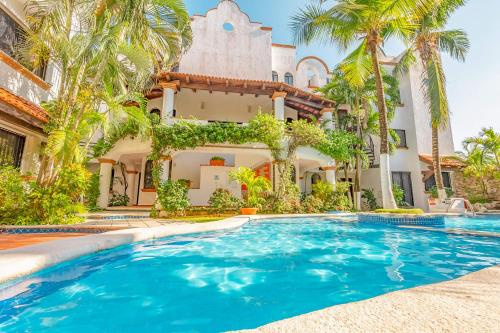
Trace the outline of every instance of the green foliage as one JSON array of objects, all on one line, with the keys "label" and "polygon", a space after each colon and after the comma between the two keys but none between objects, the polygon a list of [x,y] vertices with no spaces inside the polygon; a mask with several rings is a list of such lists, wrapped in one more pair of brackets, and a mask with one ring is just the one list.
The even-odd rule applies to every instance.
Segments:
[{"label": "green foliage", "polygon": [[271,185],[268,179],[261,176],[256,176],[254,171],[252,169],[244,167],[240,167],[239,169],[234,171],[230,173],[229,177],[233,180],[239,182],[247,187],[246,201],[246,205],[248,205],[248,208],[261,208],[263,203],[265,200],[263,194],[267,191],[271,190]]},{"label": "green foliage", "polygon": [[372,189],[363,189],[362,192],[362,200],[363,198],[366,202],[370,210],[374,210],[379,208],[376,197],[375,198],[374,190]]},{"label": "green foliage", "polygon": [[339,211],[348,211],[352,209],[352,204],[347,195],[350,187],[350,183],[346,182],[339,182],[334,186],[326,182],[321,181],[313,185],[312,191],[312,195],[317,199],[322,202],[322,211],[334,210]]},{"label": "green foliage", "polygon": [[18,170],[9,166],[0,167],[0,223],[4,224],[15,222],[18,216],[22,215],[28,205],[28,199],[27,201],[29,187],[22,178]]},{"label": "green foliage", "polygon": [[128,195],[114,192],[112,195],[112,196],[109,201],[109,206],[114,207],[123,206],[127,206],[130,200],[128,196]]},{"label": "green foliage", "polygon": [[100,195],[100,189],[99,185],[100,175],[98,170],[96,173],[92,174],[90,178],[89,185],[85,194],[85,201],[86,199],[87,208],[91,211],[96,211],[100,210],[97,203],[98,199]]},{"label": "green foliage", "polygon": [[1,196],[0,203],[0,222],[4,224],[6,223],[19,224],[68,224],[80,222],[82,218],[76,215],[85,212],[84,205],[80,204],[81,196],[88,191],[90,173],[82,166],[78,164],[70,164],[61,170],[59,176],[53,185],[49,187],[43,187],[32,181],[24,181],[22,177],[17,170],[10,168],[2,168],[0,171],[0,192]]},{"label": "green foliage", "polygon": [[215,156],[210,159],[212,161],[225,161],[225,158],[219,156]]},{"label": "green foliage", "polygon": [[399,214],[416,215],[420,215],[424,214],[423,210],[421,209],[379,209],[375,210],[376,213],[387,214]]},{"label": "green foliage", "polygon": [[320,213],[324,211],[324,201],[313,195],[307,195],[301,204],[302,210],[305,213]]},{"label": "green foliage", "polygon": [[481,195],[472,195],[468,196],[468,199],[471,204],[475,204],[478,203],[483,204],[491,202],[491,200]]},{"label": "green foliage", "polygon": [[239,209],[242,205],[242,201],[232,195],[228,190],[219,188],[214,191],[209,199],[210,206],[216,209],[217,213],[221,214],[228,210],[233,209]]},{"label": "green foliage", "polygon": [[404,201],[404,191],[399,185],[395,184],[394,183],[392,187],[394,198],[398,207],[407,207],[408,205],[408,203]]},{"label": "green foliage", "polygon": [[184,182],[176,181],[172,181],[168,180],[161,183],[157,190],[158,198],[159,201],[163,210],[167,212],[168,214],[183,215],[186,209],[190,204],[188,197],[188,189]]},{"label": "green foliage", "polygon": [[361,139],[354,133],[343,130],[336,130],[328,132],[326,139],[314,147],[324,154],[336,160],[338,163],[352,161],[354,157],[358,150],[356,147],[362,143]]},{"label": "green foliage", "polygon": [[[432,198],[438,198],[438,189],[436,185],[434,185],[429,191],[430,194]],[[451,198],[454,194],[453,190],[450,188],[445,188],[446,193],[447,197],[447,198]]]}]

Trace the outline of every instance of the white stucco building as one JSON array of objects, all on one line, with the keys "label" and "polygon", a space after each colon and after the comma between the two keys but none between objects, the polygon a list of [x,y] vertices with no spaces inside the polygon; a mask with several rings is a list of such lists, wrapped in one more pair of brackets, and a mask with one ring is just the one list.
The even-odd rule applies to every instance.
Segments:
[{"label": "white stucco building", "polygon": [[[321,59],[312,55],[299,60],[295,46],[273,43],[272,28],[252,21],[233,0],[224,0],[204,15],[192,16],[193,44],[172,72],[161,73],[157,86],[148,93],[148,111],[159,114],[163,122],[171,123],[181,119],[203,123],[214,122],[235,122],[243,126],[259,112],[272,114],[283,122],[314,117],[331,119],[335,103],[314,93],[314,89],[327,83],[330,75],[328,65]],[[39,102],[53,98],[52,87],[57,83],[53,68],[49,65],[44,73],[35,74],[21,65],[9,51],[9,44],[3,41],[13,33],[8,28],[14,25],[23,26],[23,0],[1,0],[0,5],[0,47],[0,140],[9,147],[2,156],[13,156],[22,171],[36,173],[37,156],[45,138],[41,128],[47,120],[47,115],[39,106]],[[237,196],[241,196],[241,186],[228,180],[228,173],[239,166],[250,167],[275,182],[274,164],[268,149],[262,145],[234,145],[222,144],[175,152],[163,160],[164,171],[163,179],[188,180],[190,184],[189,197],[193,205],[206,206],[210,196],[216,188],[226,188]],[[403,105],[398,108],[392,127],[398,130],[404,143],[390,159],[394,181],[404,187],[407,201],[414,206],[427,209],[424,179],[432,176],[428,157],[431,152],[430,120],[420,87],[419,68],[415,67],[400,80]],[[148,157],[151,152],[151,143],[128,137],[117,143],[113,149],[95,163],[100,163],[101,189],[100,206],[107,207],[111,191],[123,193],[126,183],[131,206],[151,206],[157,195],[152,183],[151,166]],[[310,148],[301,148],[296,157],[295,172],[296,181],[303,192],[309,193],[313,182],[320,179],[332,182],[343,179],[343,172],[336,173],[336,162]],[[362,173],[362,188],[371,188],[380,197],[380,171],[378,167],[378,139],[373,137],[368,148],[373,154],[371,167]],[[452,129],[447,128],[441,135],[442,155],[453,155]],[[210,159],[217,155],[225,159],[225,166],[210,166]],[[385,66],[391,68],[395,59],[386,57]],[[427,180],[428,186],[432,183],[432,178]]]}]

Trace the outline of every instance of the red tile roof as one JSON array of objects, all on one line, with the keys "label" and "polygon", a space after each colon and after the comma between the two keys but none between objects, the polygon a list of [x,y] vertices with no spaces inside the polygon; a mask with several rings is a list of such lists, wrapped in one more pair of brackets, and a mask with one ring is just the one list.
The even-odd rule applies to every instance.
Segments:
[{"label": "red tile roof", "polygon": [[16,95],[9,91],[1,87],[0,88],[0,101],[5,103],[33,117],[34,118],[46,123],[48,122],[48,117],[49,117],[47,113],[44,109],[21,97]]},{"label": "red tile roof", "polygon": [[[441,166],[447,168],[459,168],[464,166],[466,165],[454,156],[441,156]],[[427,164],[432,165],[433,159],[431,155],[427,155],[423,154],[425,155],[419,155],[419,160]]]}]

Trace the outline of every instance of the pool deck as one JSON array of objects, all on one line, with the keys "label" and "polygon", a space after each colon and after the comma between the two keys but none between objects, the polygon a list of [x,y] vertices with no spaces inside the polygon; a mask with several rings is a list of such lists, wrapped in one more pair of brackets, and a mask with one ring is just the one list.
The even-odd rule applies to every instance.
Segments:
[{"label": "pool deck", "polygon": [[466,275],[458,279],[390,293],[363,301],[339,305],[266,325],[257,329],[240,331],[240,333],[279,333],[283,332],[292,333],[361,332],[472,332],[500,332],[500,265]]}]

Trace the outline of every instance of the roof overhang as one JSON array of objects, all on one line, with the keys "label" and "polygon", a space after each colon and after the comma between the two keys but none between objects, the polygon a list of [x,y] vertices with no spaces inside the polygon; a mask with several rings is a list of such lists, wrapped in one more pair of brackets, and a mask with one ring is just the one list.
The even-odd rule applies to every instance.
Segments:
[{"label": "roof overhang", "polygon": [[49,117],[47,113],[44,109],[13,93],[5,89],[0,87],[0,112],[6,114],[11,119],[17,119],[31,126],[41,129],[48,121]]},{"label": "roof overhang", "polygon": [[[456,169],[461,168],[465,166],[466,165],[455,156],[441,156],[440,159],[440,163],[443,168],[452,169]],[[425,155],[419,155],[419,160],[424,163],[430,165],[431,167],[433,163],[433,159],[431,155],[427,155],[423,154]]]},{"label": "roof overhang", "polygon": [[194,74],[171,72],[162,72],[157,77],[158,85],[151,90],[146,96],[151,99],[163,96],[163,88],[160,86],[165,83],[175,84],[178,90],[186,89],[190,89],[194,91],[203,90],[212,92],[237,93],[241,95],[250,94],[257,96],[267,96],[270,98],[277,92],[286,93],[285,101],[285,105],[296,110],[304,116],[312,114],[319,117],[322,109],[334,107],[335,102],[327,99],[317,94],[307,92],[287,84],[279,82],[241,79],[209,76]]}]

